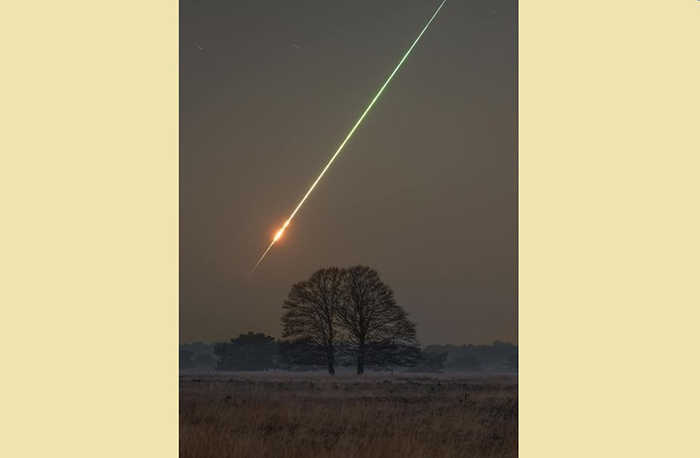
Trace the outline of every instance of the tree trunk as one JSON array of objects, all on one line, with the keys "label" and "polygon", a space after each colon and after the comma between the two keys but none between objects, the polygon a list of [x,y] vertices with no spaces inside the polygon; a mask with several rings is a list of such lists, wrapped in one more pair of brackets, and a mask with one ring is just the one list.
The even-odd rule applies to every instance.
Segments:
[{"label": "tree trunk", "polygon": [[358,351],[357,368],[357,374],[361,376],[364,372],[364,356],[365,351],[364,344],[360,344]]},{"label": "tree trunk", "polygon": [[329,375],[335,375],[334,360],[334,350],[332,346],[327,350],[328,371]]},{"label": "tree trunk", "polygon": [[334,362],[334,357],[331,355],[329,355],[328,362],[328,371],[329,375],[335,375]]}]

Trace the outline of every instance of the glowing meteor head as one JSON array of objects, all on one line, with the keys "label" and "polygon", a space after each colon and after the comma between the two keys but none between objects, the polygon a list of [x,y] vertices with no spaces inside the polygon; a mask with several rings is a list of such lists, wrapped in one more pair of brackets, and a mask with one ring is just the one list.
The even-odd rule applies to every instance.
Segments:
[{"label": "glowing meteor head", "polygon": [[283,227],[278,231],[274,237],[273,242],[274,243],[275,242],[283,235],[284,231],[289,224],[290,221],[288,219],[283,225]]}]

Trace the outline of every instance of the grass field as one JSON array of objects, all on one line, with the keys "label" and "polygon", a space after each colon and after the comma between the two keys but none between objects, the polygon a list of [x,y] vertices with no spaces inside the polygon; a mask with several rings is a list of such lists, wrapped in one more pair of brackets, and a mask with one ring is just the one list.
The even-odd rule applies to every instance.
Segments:
[{"label": "grass field", "polygon": [[180,375],[180,456],[190,458],[248,457],[291,458],[314,457],[342,458],[479,457],[517,457],[518,441],[518,389],[516,377],[506,376],[403,375],[367,374],[363,376],[345,375],[266,373],[232,373],[228,375]]}]

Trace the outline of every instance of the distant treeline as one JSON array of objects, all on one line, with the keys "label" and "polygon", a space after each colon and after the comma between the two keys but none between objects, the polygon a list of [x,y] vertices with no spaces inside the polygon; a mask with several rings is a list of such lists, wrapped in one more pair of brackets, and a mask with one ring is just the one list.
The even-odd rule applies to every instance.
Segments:
[{"label": "distant treeline", "polygon": [[307,279],[293,284],[282,306],[280,341],[266,334],[249,332],[227,342],[220,342],[207,346],[201,342],[180,347],[180,369],[214,369],[222,371],[243,371],[284,370],[293,371],[325,369],[333,375],[336,367],[355,366],[357,375],[363,374],[366,368],[423,372],[463,371],[476,372],[486,371],[491,372],[517,371],[517,345],[496,341],[492,345],[440,346],[421,348],[417,335],[416,325],[395,298],[393,291],[382,279],[375,269],[361,264],[344,268],[332,267],[318,269]]},{"label": "distant treeline", "polygon": [[504,342],[498,340],[489,345],[473,345],[473,344],[457,346],[451,345],[431,345],[422,350],[424,353],[433,354],[442,354],[446,355],[446,367],[448,370],[461,371],[474,371],[499,372],[504,370],[517,372],[518,366],[518,346],[512,343]]},{"label": "distant treeline", "polygon": [[[278,340],[266,334],[249,332],[227,342],[207,343],[198,342],[180,344],[180,370],[257,371],[283,370],[288,371],[309,371],[325,369],[325,364],[299,364],[296,358],[292,357],[293,351],[289,342]],[[415,365],[410,367],[373,366],[374,369],[432,373],[447,372],[501,373],[506,372],[518,372],[518,346],[512,343],[496,341],[489,345],[431,345],[422,349]],[[338,366],[352,366],[356,362],[351,358],[344,358],[340,356]]]}]

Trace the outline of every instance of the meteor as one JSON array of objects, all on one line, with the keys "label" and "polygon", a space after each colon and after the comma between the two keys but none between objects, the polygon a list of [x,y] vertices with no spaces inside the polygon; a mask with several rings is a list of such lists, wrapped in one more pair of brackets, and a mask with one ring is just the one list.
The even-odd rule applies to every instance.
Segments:
[{"label": "meteor", "polygon": [[378,99],[382,93],[409,55],[447,0],[443,0],[431,18],[410,47],[373,99],[346,137],[325,167],[298,204],[290,216],[283,225],[283,226],[276,234],[268,247],[255,265],[248,276],[248,280],[275,243],[282,235],[284,231],[306,200],[350,138]]}]

